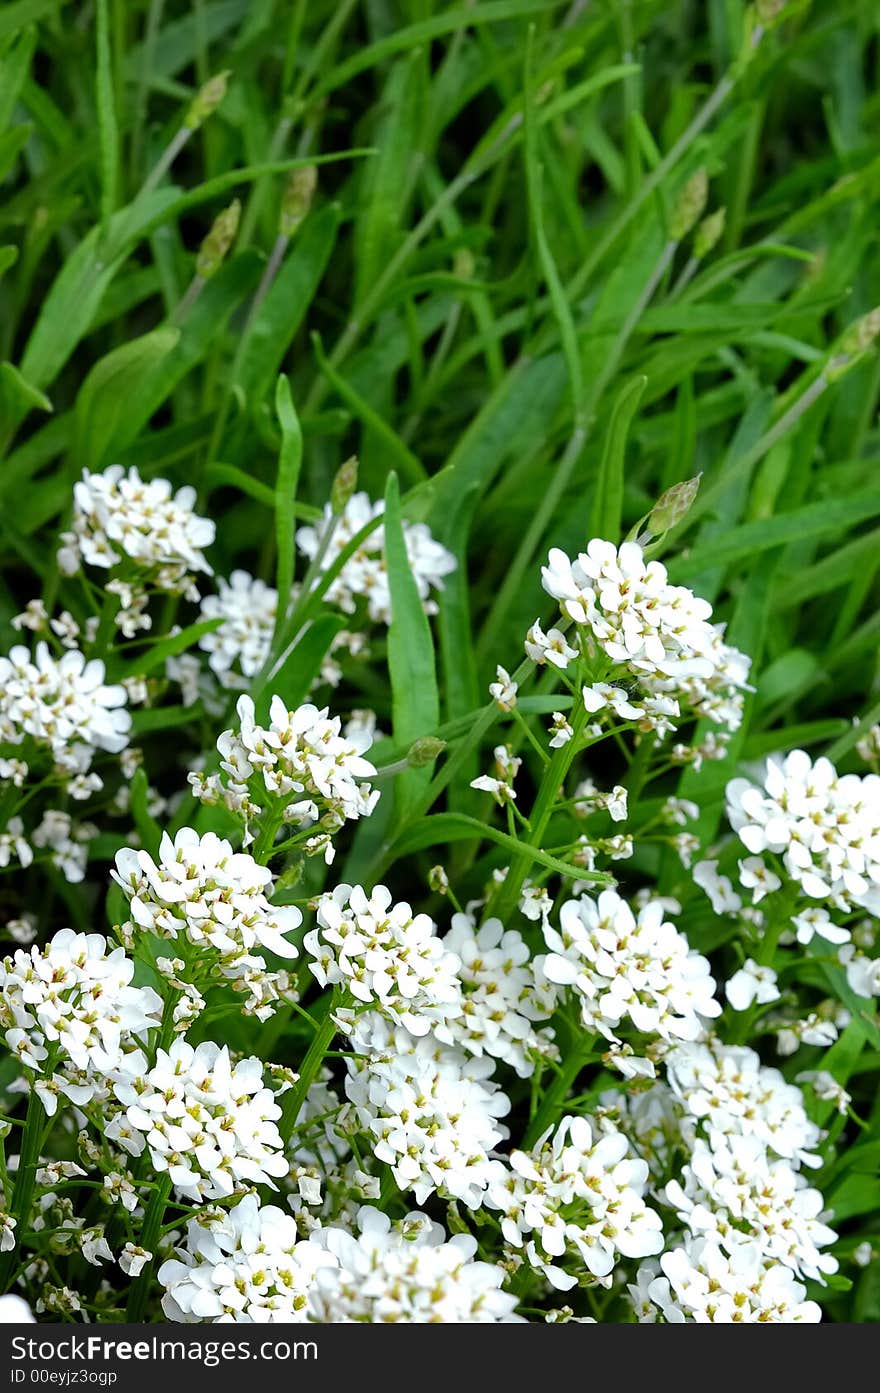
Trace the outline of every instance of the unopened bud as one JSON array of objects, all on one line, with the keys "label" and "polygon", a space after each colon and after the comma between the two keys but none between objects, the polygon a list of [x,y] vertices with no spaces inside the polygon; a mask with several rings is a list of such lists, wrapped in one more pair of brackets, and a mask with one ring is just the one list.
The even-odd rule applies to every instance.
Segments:
[{"label": "unopened bud", "polygon": [[459,278],[467,280],[472,278],[474,274],[476,266],[475,259],[470,250],[466,248],[462,248],[456,254],[453,261],[453,274]]},{"label": "unopened bud", "polygon": [[433,763],[446,748],[446,742],[435,737],[426,736],[416,740],[410,748],[407,757],[407,764],[413,768],[419,768]]},{"label": "unopened bud", "polygon": [[357,486],[358,474],[358,460],[356,456],[352,456],[339,467],[332,484],[330,494],[330,503],[333,514],[337,516],[343,513]]},{"label": "unopened bud", "polygon": [[661,536],[683,519],[691,508],[698,492],[702,473],[693,478],[675,484],[665,491],[652,510],[648,519],[648,529],[653,535]]},{"label": "unopened bud", "polygon": [[184,125],[192,130],[197,130],[222,102],[226,93],[230,71],[226,70],[209,79],[200,89],[190,106],[184,119]]},{"label": "unopened bud", "polygon": [[448,894],[449,888],[449,881],[447,873],[445,869],[442,865],[436,865],[428,871],[428,884],[430,889],[435,893],[443,895]]},{"label": "unopened bud", "polygon": [[722,206],[713,213],[704,218],[697,228],[694,238],[693,255],[698,260],[703,260],[714,248],[722,236],[726,220],[726,209]]},{"label": "unopened bud", "polygon": [[310,210],[317,184],[317,169],[313,164],[294,170],[287,181],[282,196],[279,223],[279,234],[289,238],[304,220]]},{"label": "unopened bud", "polygon": [[758,21],[765,29],[769,29],[779,21],[788,5],[788,0],[755,0],[755,10]]},{"label": "unopened bud", "polygon": [[219,270],[235,238],[238,228],[241,210],[240,201],[236,199],[216,218],[209,232],[202,243],[196,261],[196,273],[202,280],[208,280]]},{"label": "unopened bud", "polygon": [[708,198],[708,177],[706,169],[701,167],[691,177],[685,185],[671,213],[669,231],[671,239],[676,242],[680,241],[691,231],[702,215]]},{"label": "unopened bud", "polygon": [[850,371],[873,345],[880,333],[880,309],[874,309],[854,322],[844,333],[836,345],[835,352],[823,372],[827,382],[835,381]]}]

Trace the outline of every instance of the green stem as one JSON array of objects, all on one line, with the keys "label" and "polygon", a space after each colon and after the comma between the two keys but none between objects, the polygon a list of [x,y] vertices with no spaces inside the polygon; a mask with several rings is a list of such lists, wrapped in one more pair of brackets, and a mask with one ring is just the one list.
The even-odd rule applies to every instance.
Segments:
[{"label": "green stem", "polygon": [[141,1234],[140,1246],[153,1254],[151,1260],[131,1285],[126,1310],[126,1322],[139,1324],[143,1319],[144,1311],[155,1271],[155,1250],[161,1235],[162,1223],[172,1187],[171,1178],[166,1173],[158,1179],[147,1209]]},{"label": "green stem", "polygon": [[18,1168],[10,1209],[15,1220],[19,1241],[13,1250],[3,1253],[0,1259],[0,1293],[8,1292],[13,1269],[19,1255],[19,1244],[29,1225],[35,1182],[35,1174],[39,1161],[46,1120],[45,1110],[33,1086],[29,1098]]},{"label": "green stem", "polygon": [[282,1115],[279,1125],[280,1134],[285,1144],[290,1138],[309,1090],[317,1076],[327,1052],[337,1032],[333,1016],[340,1004],[340,996],[335,988],[329,1000],[327,1010],[316,1031],[300,1068],[297,1084],[283,1096]]},{"label": "green stem", "polygon": [[590,1052],[592,1040],[586,1041],[572,1041],[570,1052],[543,1097],[540,1105],[529,1125],[522,1144],[525,1149],[532,1147],[547,1129],[556,1121],[557,1117],[563,1110],[566,1099]]}]

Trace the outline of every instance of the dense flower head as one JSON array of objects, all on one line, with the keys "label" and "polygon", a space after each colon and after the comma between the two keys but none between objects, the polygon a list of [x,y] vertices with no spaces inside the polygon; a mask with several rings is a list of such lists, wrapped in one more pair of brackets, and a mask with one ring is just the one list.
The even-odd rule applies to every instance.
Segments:
[{"label": "dense flower head", "polygon": [[660,1216],[643,1201],[649,1173],[645,1161],[632,1155],[627,1137],[610,1129],[595,1137],[587,1118],[566,1116],[555,1129],[548,1129],[530,1151],[513,1150],[507,1163],[495,1162],[485,1201],[486,1206],[501,1212],[502,1235],[516,1249],[524,1249],[526,1260],[560,1291],[572,1288],[579,1278],[561,1264],[584,1265],[592,1276],[605,1284],[620,1257],[641,1258],[660,1252],[663,1244]]},{"label": "dense flower head", "polygon": [[320,1267],[335,1266],[334,1256],[300,1237],[294,1216],[274,1205],[260,1205],[255,1195],[249,1193],[227,1212],[213,1211],[207,1219],[198,1214],[188,1222],[185,1240],[159,1269],[158,1280],[165,1289],[161,1307],[168,1320],[185,1323],[297,1323],[309,1319],[308,1295]]},{"label": "dense flower head", "polygon": [[710,623],[712,606],[685,587],[670,584],[665,567],[658,561],[646,562],[641,546],[627,541],[618,548],[611,543],[594,538],[573,562],[560,549],[551,549],[548,563],[542,570],[543,588],[558,601],[564,614],[577,625],[587,629],[607,657],[637,679],[646,693],[669,698],[732,732],[742,723],[742,692],[747,689],[749,658],[723,641],[724,626]]},{"label": "dense flower head", "polygon": [[59,563],[64,574],[72,574],[84,564],[108,570],[123,562],[131,564],[158,589],[199,599],[192,573],[212,573],[203,550],[214,541],[215,523],[195,513],[196,490],[188,485],[175,492],[167,479],[142,480],[136,468],[113,465],[99,474],[86,470],[74,487],[74,507],[71,531],[62,535]]},{"label": "dense flower head", "polygon": [[727,815],[732,827],[748,850],[756,855],[769,851],[779,855],[790,878],[813,900],[826,900],[844,912],[859,906],[880,917],[880,775],[839,775],[827,757],[813,761],[803,750],[794,750],[783,758],[775,756],[767,760],[760,786],[740,777],[727,784]]},{"label": "dense flower head", "polygon": [[341,985],[359,1002],[370,1005],[414,1035],[426,1034],[433,1023],[460,1012],[462,1003],[458,972],[461,961],[436,934],[436,926],[427,914],[414,914],[408,902],[393,903],[391,892],[380,884],[368,894],[362,887],[342,884],[319,898],[316,909],[317,927],[305,936],[304,947],[311,956],[310,969],[321,985]]},{"label": "dense flower head", "polygon": [[15,645],[6,656],[0,657],[0,742],[19,745],[29,738],[48,748],[56,765],[67,774],[85,774],[96,751],[118,753],[127,746],[132,718],[125,708],[127,697],[124,686],[105,684],[105,665],[98,659],[87,660],[78,649],[68,649],[56,660],[45,642],[38,642],[33,655],[22,645]]},{"label": "dense flower head", "polygon": [[210,969],[233,981],[242,992],[249,992],[258,1015],[265,1012],[267,993],[271,998],[271,982],[264,959],[255,950],[264,949],[290,959],[298,953],[286,936],[300,925],[303,916],[295,906],[273,907],[265,896],[272,885],[272,873],[244,852],[235,852],[229,842],[210,832],[200,836],[191,828],[181,828],[173,838],[163,833],[157,861],[144,850],[126,848],[117,853],[113,877],[128,899],[131,918],[122,930],[132,943],[140,930],[168,940],[183,940],[197,951],[192,963],[201,975]]},{"label": "dense flower head", "polygon": [[505,1272],[496,1264],[475,1260],[477,1242],[471,1235],[457,1234],[448,1240],[441,1226],[417,1211],[394,1223],[380,1210],[363,1206],[358,1213],[354,1230],[326,1226],[313,1236],[312,1243],[336,1260],[317,1269],[311,1293],[311,1306],[315,1319],[325,1323],[490,1323],[518,1321],[514,1313],[516,1297],[502,1290]]},{"label": "dense flower head", "polygon": [[658,1036],[667,1041],[696,1039],[704,1029],[703,1020],[719,1015],[721,1009],[713,995],[715,986],[706,958],[689,948],[686,938],[665,918],[666,906],[659,900],[649,901],[634,914],[628,903],[610,889],[594,900],[586,896],[564,902],[559,913],[560,930],[545,926],[544,937],[550,951],[541,963],[542,972],[553,982],[576,991],[584,1026],[615,1041],[622,1022],[630,1022],[639,1033]]},{"label": "dense flower head", "polygon": [[233,1062],[228,1049],[208,1040],[194,1047],[182,1039],[175,1040],[167,1050],[159,1049],[154,1066],[148,1069],[146,1059],[132,1057],[114,1082],[114,1092],[134,1133],[127,1146],[136,1155],[146,1146],[155,1171],[167,1174],[179,1195],[194,1202],[227,1198],[246,1187],[272,1183],[272,1178],[286,1175],[288,1168],[276,1122],[282,1114],[272,1091],[265,1086],[261,1061],[254,1056]]},{"label": "dense flower head", "polygon": [[493,1065],[489,1057],[478,1058],[443,1044],[431,1035],[416,1037],[372,1011],[355,1019],[349,1027],[353,1052],[345,1087],[362,1128],[370,1134],[375,1157],[389,1165],[400,1189],[411,1190],[420,1205],[436,1190],[473,1208],[479,1207],[490,1175],[490,1152],[507,1134],[499,1119],[509,1111],[510,1101],[491,1078]]},{"label": "dense flower head", "polygon": [[711,1136],[716,1133],[731,1136],[756,1137],[768,1151],[787,1160],[813,1166],[819,1163],[813,1152],[820,1139],[819,1127],[808,1118],[800,1089],[786,1081],[778,1070],[762,1064],[756,1052],[746,1046],[723,1045],[713,1038],[705,1042],[676,1045],[666,1057],[665,1064],[670,1085],[690,1116],[698,1120]]},{"label": "dense flower head", "polygon": [[272,697],[268,727],[257,725],[253,700],[243,694],[236,705],[240,727],[222,733],[217,743],[231,803],[246,812],[255,810],[248,782],[261,786],[261,795],[286,803],[285,819],[303,828],[319,822],[326,831],[338,830],[345,821],[370,815],[380,794],[363,781],[377,770],[364,756],[373,739],[365,726],[358,725],[343,735],[341,718],[308,703],[290,712],[281,697]]},{"label": "dense flower head", "polygon": [[460,913],[453,916],[451,928],[443,941],[460,962],[461,1012],[435,1028],[437,1038],[479,1056],[486,1055],[509,1064],[523,1079],[533,1073],[538,1059],[554,1050],[550,1033],[535,1024],[551,1015],[556,1002],[556,989],[541,976],[519,931],[505,928],[499,919],[488,918],[478,929],[471,915]]},{"label": "dense flower head", "polygon": [[226,688],[242,688],[247,686],[247,679],[257,674],[263,666],[268,655],[276,618],[278,595],[275,589],[240,568],[232,572],[228,580],[218,576],[218,593],[204,596],[199,609],[203,620],[221,619],[220,627],[202,636],[198,646],[209,655],[209,666]]},{"label": "dense flower head", "polygon": [[786,1159],[770,1157],[758,1136],[715,1136],[710,1144],[698,1137],[680,1178],[668,1183],[665,1196],[693,1235],[712,1237],[729,1253],[745,1242],[758,1242],[766,1260],[783,1264],[801,1278],[820,1281],[838,1269],[837,1259],[819,1251],[835,1241],[837,1234],[821,1220],[824,1199]]},{"label": "dense flower head", "polygon": [[0,963],[0,1020],[8,1049],[35,1075],[34,1086],[49,1114],[56,1112],[59,1092],[78,1105],[85,1104],[105,1087],[106,1080],[136,1046],[137,1040],[161,1022],[162,1001],[151,988],[133,986],[134,964],[121,947],[109,949],[105,937],[62,929],[42,948],[20,949]]},{"label": "dense flower head", "polygon": [[[370,619],[378,623],[391,624],[391,598],[384,556],[384,529],[381,523],[376,525],[344,565],[326,592],[326,599],[348,613],[354,613],[358,600],[365,600]],[[320,523],[299,528],[296,533],[296,543],[302,553],[312,562],[321,551],[321,569],[326,570],[361,529],[384,512],[384,501],[371,502],[366,492],[353,494],[338,518],[328,503]],[[456,561],[450,552],[434,539],[426,524],[403,521],[403,534],[411,573],[427,614],[436,612],[436,604],[431,597],[431,591],[443,589],[443,578],[456,569]],[[329,528],[329,541],[324,545]]]},{"label": "dense flower head", "polygon": [[682,1245],[665,1251],[657,1263],[645,1264],[640,1270],[637,1284],[628,1289],[641,1322],[661,1319],[671,1323],[814,1323],[822,1319],[818,1304],[805,1299],[806,1289],[788,1266],[768,1260],[758,1242],[742,1242],[727,1252],[713,1236],[686,1239]]}]

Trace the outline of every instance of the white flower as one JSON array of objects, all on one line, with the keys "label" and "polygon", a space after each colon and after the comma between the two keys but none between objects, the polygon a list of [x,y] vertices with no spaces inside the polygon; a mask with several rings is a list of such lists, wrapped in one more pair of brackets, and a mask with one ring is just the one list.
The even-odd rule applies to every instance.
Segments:
[{"label": "white flower", "polygon": [[33,657],[21,644],[12,648],[7,656],[0,657],[0,740],[17,745],[29,737],[48,748],[57,766],[69,773],[85,774],[96,751],[119,753],[127,744],[132,718],[124,708],[127,696],[122,685],[105,685],[105,666],[98,658],[88,661],[79,650],[68,650],[56,661],[45,642],[38,642]]},{"label": "white flower", "polygon": [[436,934],[436,926],[427,914],[414,915],[408,903],[393,903],[390,891],[380,884],[368,895],[361,887],[342,884],[319,898],[316,911],[318,927],[306,934],[303,946],[311,956],[310,969],[321,986],[342,984],[357,1001],[371,1005],[414,1035],[426,1034],[433,1024],[461,1011],[461,992],[458,977],[459,959]]},{"label": "white flower", "polygon": [[90,841],[99,834],[97,827],[89,822],[75,823],[68,813],[58,810],[47,810],[33,833],[33,844],[38,850],[49,849],[51,853],[50,859],[71,883],[80,883],[84,878],[88,862],[88,850]]},{"label": "white flower", "polygon": [[346,1094],[354,1106],[361,1125],[370,1135],[374,1156],[390,1166],[400,1189],[411,1190],[420,1205],[436,1190],[475,1209],[480,1205],[490,1172],[489,1154],[507,1133],[497,1120],[509,1111],[509,1100],[491,1079],[494,1064],[490,1057],[474,1058],[429,1036],[413,1037],[401,1028],[394,1029],[378,1012],[358,1016],[349,1029],[355,1054],[362,1057],[349,1059]]},{"label": "white flower", "polygon": [[833,1102],[838,1112],[842,1115],[847,1114],[851,1101],[851,1096],[843,1086],[827,1071],[817,1070],[800,1072],[796,1077],[798,1083],[809,1083],[818,1099]]},{"label": "white flower", "polygon": [[636,721],[644,714],[644,708],[629,701],[625,689],[602,682],[582,687],[582,699],[587,713],[594,714],[608,707],[619,720]]},{"label": "white flower", "polygon": [[552,717],[552,723],[550,728],[551,736],[549,743],[550,748],[559,748],[568,743],[572,738],[574,733],[573,728],[562,712],[553,712]]},{"label": "white flower", "polygon": [[714,860],[702,860],[693,867],[692,876],[695,883],[703,889],[708,896],[716,913],[720,914],[735,913],[742,908],[742,901],[739,895],[734,891],[732,883],[728,877],[719,874],[717,870],[718,862]]},{"label": "white flower", "polygon": [[694,1235],[710,1237],[731,1253],[744,1242],[757,1241],[764,1261],[782,1263],[801,1278],[820,1281],[838,1269],[837,1259],[819,1250],[836,1241],[837,1234],[821,1220],[824,1203],[821,1193],[809,1185],[787,1160],[769,1157],[759,1137],[715,1136],[710,1144],[699,1138],[695,1140],[689,1162],[681,1171],[681,1179],[668,1182],[665,1197]]},{"label": "white flower", "polygon": [[827,910],[822,905],[807,905],[791,918],[796,931],[797,943],[808,944],[816,933],[828,942],[838,945],[848,942],[850,938],[850,931],[833,923]]},{"label": "white flower", "polygon": [[240,729],[223,732],[217,742],[232,807],[252,808],[247,782],[256,776],[271,799],[283,799],[287,802],[286,819],[304,828],[320,820],[327,831],[338,830],[344,822],[369,815],[380,795],[368,783],[357,782],[376,773],[376,769],[363,755],[373,741],[363,726],[343,737],[340,717],[330,717],[328,709],[306,704],[290,712],[279,695],[271,698],[269,727],[257,726],[253,699],[243,694],[237,702]]},{"label": "white flower", "polygon": [[496,668],[496,680],[489,684],[489,693],[502,712],[508,712],[516,706],[518,688],[518,684],[513,681],[506,669],[499,664]]},{"label": "white flower", "polygon": [[121,465],[113,465],[99,475],[85,470],[74,488],[74,509],[71,532],[63,534],[59,562],[63,574],[73,574],[83,563],[109,570],[124,558],[149,574],[150,582],[158,588],[198,599],[190,573],[211,573],[202,550],[214,541],[215,524],[195,513],[196,490],[188,485],[174,494],[169,481],[159,478],[144,482],[134,467],[126,472]]},{"label": "white flower", "polygon": [[869,1266],[873,1259],[874,1251],[870,1241],[864,1241],[858,1245],[853,1251],[852,1258],[856,1265],[863,1268]]},{"label": "white flower", "polygon": [[577,625],[587,628],[609,658],[638,680],[645,694],[684,704],[695,714],[733,731],[740,726],[749,667],[749,658],[723,642],[724,626],[710,624],[711,606],[685,587],[670,585],[664,565],[656,561],[646,562],[640,545],[626,541],[617,549],[612,543],[594,538],[573,562],[559,549],[551,549],[548,564],[541,570],[544,589],[560,602],[561,610]]},{"label": "white flower", "polygon": [[0,1295],[0,1324],[35,1323],[35,1318],[26,1301],[18,1295],[12,1294]]},{"label": "white flower", "polygon": [[715,1238],[689,1238],[681,1245],[662,1254],[658,1265],[650,1263],[639,1285],[629,1293],[642,1299],[646,1294],[666,1322],[727,1323],[773,1322],[778,1323],[811,1323],[821,1321],[821,1309],[815,1302],[805,1300],[806,1290],[787,1266],[766,1260],[758,1242],[738,1244],[731,1253],[725,1252]]},{"label": "white flower", "polygon": [[767,761],[761,788],[740,777],[727,785],[727,814],[732,827],[748,850],[757,856],[768,850],[780,855],[789,876],[811,900],[827,900],[844,910],[859,906],[880,915],[880,775],[839,775],[826,757],[813,762],[805,752],[796,749],[782,759],[775,755]]},{"label": "white flower", "polygon": [[103,1261],[114,1261],[113,1253],[106,1240],[103,1228],[99,1226],[82,1230],[79,1236],[78,1245],[86,1261],[95,1266],[100,1266]]},{"label": "white flower", "polygon": [[748,958],[737,972],[730,978],[725,987],[726,996],[732,1008],[737,1011],[745,1011],[754,1004],[766,1004],[777,1000],[781,997],[777,984],[777,975],[769,966],[757,964],[754,959]]},{"label": "white flower", "polygon": [[777,1031],[777,1050],[784,1058],[795,1053],[801,1043],[826,1047],[831,1045],[838,1037],[839,1032],[835,1022],[814,1012],[810,1012],[805,1018],[790,1022]]},{"label": "white flower", "polygon": [[151,1261],[153,1254],[128,1240],[124,1246],[119,1256],[119,1265],[124,1274],[133,1279],[139,1277],[145,1266]]},{"label": "white flower", "polygon": [[[154,1067],[138,1075],[131,1066],[114,1080],[114,1093],[124,1107],[128,1125],[143,1134],[154,1170],[168,1175],[178,1194],[197,1203],[210,1199],[228,1198],[246,1186],[272,1183],[271,1177],[281,1177],[289,1172],[277,1126],[282,1111],[264,1082],[261,1061],[253,1056],[233,1064],[227,1048],[208,1041],[194,1047],[177,1038],[167,1051],[159,1049]],[[129,1145],[136,1155],[143,1149],[143,1140]]]},{"label": "white flower", "polygon": [[161,1307],[169,1321],[187,1323],[209,1322],[278,1323],[300,1323],[309,1319],[308,1298],[317,1272],[324,1266],[335,1266],[335,1258],[317,1245],[301,1239],[294,1216],[273,1205],[260,1206],[256,1196],[249,1193],[227,1212],[215,1212],[206,1222],[199,1215],[188,1222],[185,1243],[176,1248],[174,1257],[162,1263],[157,1278],[165,1290]]},{"label": "white flower", "polygon": [[250,994],[247,1007],[262,1015],[264,997],[272,998],[272,976],[256,950],[263,949],[290,959],[298,953],[286,936],[302,923],[302,915],[295,906],[273,908],[265,897],[272,885],[272,874],[245,852],[234,852],[230,843],[209,832],[202,836],[190,828],[181,828],[173,839],[163,833],[157,864],[146,851],[126,848],[117,853],[113,877],[129,901],[131,920],[123,927],[132,939],[140,930],[170,941],[179,937],[203,952],[198,961],[199,969],[210,967]]},{"label": "white flower", "polygon": [[[9,1050],[38,1075],[34,1085],[50,1115],[56,1111],[58,1091],[82,1106],[102,1089],[108,1075],[121,1065],[125,1053],[133,1047],[134,1038],[160,1023],[162,1002],[152,988],[131,986],[135,966],[120,947],[108,951],[107,941],[98,934],[77,934],[68,929],[59,931],[43,949],[18,950],[0,963],[0,1021]],[[57,1051],[59,1056],[50,1077],[46,1073],[47,1060]]]},{"label": "white flower", "polygon": [[662,816],[665,821],[678,826],[685,826],[688,821],[696,820],[699,816],[700,810],[697,804],[689,800],[676,797],[668,797],[665,802],[662,809]]},{"label": "white flower", "polygon": [[370,1322],[438,1323],[515,1322],[516,1297],[501,1290],[505,1274],[497,1265],[476,1260],[477,1241],[471,1235],[457,1234],[448,1241],[442,1228],[418,1212],[392,1225],[386,1213],[364,1206],[357,1215],[357,1232],[328,1226],[314,1233],[311,1242],[336,1260],[317,1270],[309,1298],[313,1319],[326,1323]]},{"label": "white flower", "polygon": [[718,1016],[721,1008],[713,996],[715,984],[706,959],[690,949],[685,938],[664,916],[664,904],[650,901],[634,916],[631,907],[614,891],[603,891],[596,901],[586,897],[565,902],[559,911],[560,929],[545,928],[544,935],[549,951],[540,968],[550,981],[576,990],[584,1028],[600,1032],[613,1042],[623,1021],[628,1020],[637,1031],[667,1040],[695,1040],[704,1028],[703,1019]]},{"label": "white flower", "polygon": [[759,856],[753,856],[744,859],[738,863],[740,884],[745,888],[752,890],[752,903],[756,905],[768,894],[780,888],[782,882],[780,878],[766,866],[765,862]]},{"label": "white flower", "polygon": [[[370,620],[386,624],[391,623],[391,600],[384,554],[384,527],[378,523],[345,564],[326,592],[326,599],[348,613],[354,612],[358,598],[365,599]],[[321,524],[299,528],[296,533],[296,545],[310,561],[321,553],[321,570],[326,571],[357,533],[373,519],[381,516],[384,511],[384,501],[372,503],[366,493],[360,491],[350,498],[340,516],[335,518],[330,504],[326,505]],[[456,569],[456,561],[450,552],[434,539],[426,525],[403,520],[404,540],[411,573],[426,612],[436,613],[436,604],[431,597],[431,590],[442,590],[444,577]],[[332,529],[326,548],[324,542],[328,528]]]},{"label": "white flower", "polygon": [[538,975],[522,936],[515,930],[506,930],[499,919],[487,919],[478,930],[469,914],[454,914],[452,926],[443,943],[458,957],[462,997],[461,1013],[434,1028],[438,1039],[479,1056],[484,1054],[508,1063],[523,1079],[533,1074],[538,1056],[545,1055],[550,1047],[547,1032],[537,1029],[535,1023],[548,1018],[555,1006],[555,989]]},{"label": "white flower", "polygon": [[685,1043],[672,1048],[665,1059],[668,1078],[674,1092],[689,1114],[712,1132],[724,1135],[756,1136],[770,1152],[790,1161],[815,1166],[820,1162],[813,1152],[820,1139],[819,1127],[806,1116],[801,1090],[786,1081],[778,1070],[762,1065],[758,1054],[744,1046],[727,1046],[711,1038],[707,1043]]},{"label": "white flower", "polygon": [[549,663],[561,670],[565,670],[571,662],[578,658],[577,650],[568,644],[561,630],[552,627],[546,634],[537,619],[527,633],[524,646],[527,657],[539,665]]},{"label": "white flower", "polygon": [[587,1118],[566,1116],[554,1130],[550,1128],[529,1152],[513,1150],[508,1165],[495,1161],[485,1204],[501,1212],[502,1235],[516,1249],[524,1249],[525,1260],[557,1289],[566,1290],[576,1285],[578,1277],[559,1264],[566,1259],[577,1268],[582,1264],[600,1282],[610,1277],[618,1257],[639,1258],[660,1252],[663,1243],[660,1217],[643,1202],[649,1169],[644,1161],[631,1156],[627,1138],[613,1130],[595,1139]]},{"label": "white flower", "polygon": [[225,687],[238,688],[247,686],[246,679],[258,673],[263,666],[268,655],[275,624],[278,599],[277,591],[242,569],[232,571],[228,581],[218,576],[218,594],[204,596],[200,606],[202,620],[222,619],[222,626],[200,637],[199,647],[209,655],[209,665]]},{"label": "white flower", "polygon": [[847,982],[851,990],[859,996],[867,998],[880,995],[880,958],[871,958],[861,952],[851,942],[838,949],[839,960],[845,967]]},{"label": "white flower", "polygon": [[493,751],[497,776],[482,775],[471,781],[470,787],[491,793],[497,803],[501,806],[516,799],[516,793],[513,783],[522,762],[518,757],[513,756],[507,746],[499,745]]}]

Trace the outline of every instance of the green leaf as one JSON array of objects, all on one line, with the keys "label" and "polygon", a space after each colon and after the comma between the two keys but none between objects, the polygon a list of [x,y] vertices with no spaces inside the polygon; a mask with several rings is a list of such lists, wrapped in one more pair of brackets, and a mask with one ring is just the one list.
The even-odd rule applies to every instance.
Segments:
[{"label": "green leaf", "polygon": [[467,839],[487,839],[519,856],[523,856],[557,874],[572,880],[585,879],[600,885],[610,884],[613,878],[603,872],[585,872],[584,868],[566,862],[539,848],[523,843],[488,824],[458,813],[441,813],[420,820],[404,831],[394,844],[393,853],[395,858],[432,846]]},{"label": "green leaf", "polygon": [[154,366],[169,354],[178,342],[179,329],[163,327],[114,350],[96,364],[87,376],[78,396],[75,410],[73,451],[77,467],[95,470],[104,462],[110,446],[119,433],[120,426],[126,423],[129,394],[135,392]]},{"label": "green leaf", "polygon": [[341,215],[339,205],[331,204],[309,215],[248,329],[248,339],[236,372],[236,383],[243,390],[250,410],[259,404],[268,394],[292,342],[305,320],[334,250]]},{"label": "green leaf", "polygon": [[276,575],[278,598],[275,629],[276,635],[281,632],[290,602],[293,584],[295,545],[295,502],[302,459],[303,445],[301,426],[293,404],[288,377],[281,375],[278,379],[275,397],[275,404],[282,435],[275,491]]},{"label": "green leaf", "polygon": [[420,132],[425,85],[423,72],[424,56],[418,47],[396,64],[387,77],[382,106],[382,116],[375,139],[379,154],[361,172],[361,194],[363,216],[356,221],[354,237],[355,283],[354,300],[355,310],[377,279],[389,255],[397,246],[400,224],[407,210],[405,199],[412,165],[420,148]]},{"label": "green leaf", "polygon": [[324,658],[330,651],[333,639],[346,625],[345,617],[329,610],[318,614],[305,630],[269,684],[263,684],[253,692],[258,719],[267,717],[271,696],[280,695],[289,709],[294,709],[306,699],[313,684],[319,675]]},{"label": "green leaf", "polygon": [[12,35],[61,8],[68,0],[13,0],[13,3],[6,3],[0,12],[0,41]]},{"label": "green leaf", "polygon": [[622,388],[615,401],[606,433],[602,458],[597,479],[590,524],[590,535],[617,543],[622,535],[622,519],[624,484],[624,460],[629,429],[647,383],[647,377],[640,376],[634,378]]},{"label": "green leaf", "polygon": [[18,368],[6,361],[0,365],[0,418],[6,428],[15,420],[21,420],[32,408],[51,413],[54,407],[46,395],[31,385]]},{"label": "green leaf", "polygon": [[187,650],[195,645],[201,637],[219,628],[224,621],[220,617],[190,624],[175,634],[165,637],[149,648],[139,657],[127,662],[115,680],[120,681],[130,677],[145,675],[164,665],[167,659]]},{"label": "green leaf", "polygon": [[105,229],[117,203],[119,151],[119,140],[114,103],[112,60],[108,0],[97,0],[97,15],[96,38],[97,51],[96,74],[96,102],[97,106],[101,175],[101,213],[102,225]]},{"label": "green leaf", "polygon": [[[392,695],[392,723],[394,739],[400,745],[407,745],[439,723],[439,702],[432,636],[408,559],[402,521],[397,475],[390,473],[385,493],[384,544],[392,617],[388,635],[388,663]],[[431,779],[431,766],[406,771],[396,776],[397,815],[400,820]]]},{"label": "green leaf", "polygon": [[131,811],[143,848],[152,856],[157,856],[162,835],[162,829],[149,811],[149,786],[146,773],[143,767],[139,767],[135,772],[130,783]]}]

